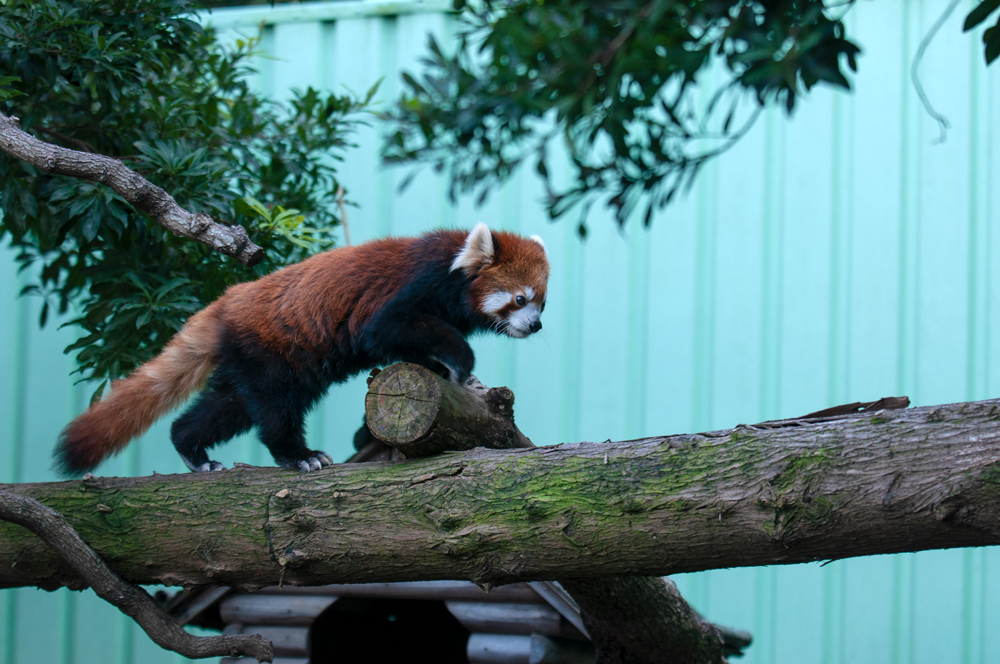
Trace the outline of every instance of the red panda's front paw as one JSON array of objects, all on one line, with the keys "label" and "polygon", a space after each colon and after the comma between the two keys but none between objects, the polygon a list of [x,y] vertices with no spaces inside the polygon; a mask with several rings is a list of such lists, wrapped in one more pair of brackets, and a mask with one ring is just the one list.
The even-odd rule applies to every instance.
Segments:
[{"label": "red panda's front paw", "polygon": [[434,356],[430,357],[433,365],[432,369],[454,384],[459,386],[463,386],[470,376],[470,372],[451,363]]}]

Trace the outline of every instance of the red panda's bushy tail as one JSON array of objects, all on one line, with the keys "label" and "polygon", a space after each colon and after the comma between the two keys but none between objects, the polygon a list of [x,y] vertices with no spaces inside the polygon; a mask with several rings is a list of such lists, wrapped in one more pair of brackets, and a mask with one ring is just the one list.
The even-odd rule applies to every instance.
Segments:
[{"label": "red panda's bushy tail", "polygon": [[62,431],[54,454],[56,471],[63,476],[78,476],[95,468],[103,459],[124,449],[131,440],[145,432],[156,420],[179,405],[187,396],[204,385],[218,361],[217,350],[221,326],[216,305],[211,305],[193,316],[171,340],[157,357],[139,367],[129,377],[112,382],[108,394],[75,419]]}]

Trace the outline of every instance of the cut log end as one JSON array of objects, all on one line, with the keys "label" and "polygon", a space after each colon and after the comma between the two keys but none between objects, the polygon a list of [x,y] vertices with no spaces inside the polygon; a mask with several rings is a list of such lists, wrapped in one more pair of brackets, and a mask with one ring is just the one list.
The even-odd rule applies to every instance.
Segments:
[{"label": "cut log end", "polygon": [[406,458],[422,457],[448,450],[466,450],[478,447],[498,449],[534,447],[514,424],[513,412],[514,394],[506,387],[488,388],[472,377],[462,386],[456,385],[422,366],[398,362],[371,378],[366,403],[366,422],[373,436],[392,446]]},{"label": "cut log end", "polygon": [[438,377],[429,370],[414,364],[400,363],[390,366],[372,379],[366,399],[367,424],[373,435],[392,445],[412,443],[427,435],[434,423],[442,398],[442,393]]}]

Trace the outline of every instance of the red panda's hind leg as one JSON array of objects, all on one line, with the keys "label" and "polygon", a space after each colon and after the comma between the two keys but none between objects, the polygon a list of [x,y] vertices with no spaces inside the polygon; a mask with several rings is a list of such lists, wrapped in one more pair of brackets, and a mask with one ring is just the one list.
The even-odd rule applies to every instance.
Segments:
[{"label": "red panda's hind leg", "polygon": [[173,423],[171,429],[171,440],[188,468],[195,472],[217,471],[226,469],[221,463],[208,459],[207,450],[249,430],[253,424],[244,402],[232,392],[222,392],[209,388],[200,394],[194,403],[179,417]]},{"label": "red panda's hind leg", "polygon": [[258,380],[246,380],[240,386],[241,393],[261,442],[267,447],[277,464],[287,469],[308,472],[332,465],[333,461],[326,453],[310,449],[306,446],[305,433],[305,414],[323,391],[307,387],[316,385],[306,377],[299,375],[298,379],[271,383],[260,379],[258,374]]},{"label": "red panda's hind leg", "polygon": [[310,449],[306,446],[304,424],[305,409],[269,407],[266,411],[257,413],[259,435],[262,443],[268,448],[277,464],[282,467],[303,472],[315,471],[333,464],[332,459],[324,452]]}]

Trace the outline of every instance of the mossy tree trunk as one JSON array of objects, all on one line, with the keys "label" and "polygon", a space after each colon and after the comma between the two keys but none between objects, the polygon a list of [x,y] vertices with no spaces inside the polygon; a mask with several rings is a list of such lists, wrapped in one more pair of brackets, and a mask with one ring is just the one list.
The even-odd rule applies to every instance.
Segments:
[{"label": "mossy tree trunk", "polygon": [[[249,588],[269,585],[466,578],[488,586],[523,580],[666,574],[726,567],[786,563],[936,548],[1000,544],[1000,400],[798,421],[790,426],[761,425],[724,431],[603,444],[585,443],[530,450],[473,451],[407,461],[339,466],[304,475],[277,469],[238,468],[218,473],[12,485],[1,488],[30,496],[62,513],[86,541],[122,576],[131,582],[194,585],[212,582]],[[22,527],[0,522],[0,586],[80,587],[80,580],[46,545]]]},{"label": "mossy tree trunk", "polygon": [[[507,387],[488,388],[472,377],[460,387],[421,366],[400,362],[380,371],[373,371],[366,400],[366,422],[369,433],[407,459],[430,456],[436,453],[485,447],[494,449],[535,448],[514,423],[514,395]],[[705,621],[692,610],[673,585],[663,577],[616,576],[607,578],[563,580],[564,589],[549,588],[550,592],[562,593],[569,586],[572,598],[582,609],[581,615],[595,649],[598,664],[655,664],[668,661],[677,664],[724,664],[727,650],[721,629]],[[737,654],[750,642],[749,634],[727,630],[728,638],[738,640]],[[364,451],[355,457],[368,457]]]}]

